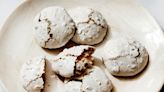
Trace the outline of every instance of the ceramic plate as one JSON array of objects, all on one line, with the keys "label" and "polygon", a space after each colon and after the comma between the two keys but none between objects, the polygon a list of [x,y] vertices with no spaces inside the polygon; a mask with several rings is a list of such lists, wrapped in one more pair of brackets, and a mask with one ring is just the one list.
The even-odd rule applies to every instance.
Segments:
[{"label": "ceramic plate", "polygon": [[20,69],[23,63],[30,58],[40,55],[55,56],[60,50],[45,50],[39,47],[35,42],[32,33],[32,22],[35,15],[42,9],[46,7],[55,5],[64,7],[68,10],[75,7],[80,6],[85,6],[90,7],[96,10],[100,11],[107,21],[111,29],[104,41],[100,44],[95,46],[98,50],[94,53],[98,55],[102,53],[102,49],[105,49],[104,46],[111,39],[118,37],[127,35],[132,37],[138,40],[145,46],[148,51],[149,55],[149,63],[144,71],[138,75],[134,77],[124,78],[120,78],[114,77],[109,74],[110,79],[111,79],[114,86],[113,92],[156,92],[160,90],[164,82],[164,34],[159,26],[153,18],[149,14],[144,8],[137,4],[132,0],[29,0],[22,3],[10,16],[2,28],[0,32],[0,78],[3,83],[8,91],[9,92],[25,92],[20,82]]}]

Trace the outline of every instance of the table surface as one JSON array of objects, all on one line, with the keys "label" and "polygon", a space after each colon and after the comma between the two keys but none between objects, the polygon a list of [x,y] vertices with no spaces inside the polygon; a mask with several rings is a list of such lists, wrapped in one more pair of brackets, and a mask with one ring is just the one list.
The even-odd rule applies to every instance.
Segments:
[{"label": "table surface", "polygon": [[[164,14],[164,11],[161,9],[164,9],[164,5],[162,4],[164,4],[164,0],[136,0],[137,2],[144,6],[157,21],[162,28],[164,28],[164,16],[163,18]],[[1,28],[7,18],[15,9],[18,5],[24,1],[25,0],[0,0],[1,3],[0,4],[1,8],[0,6],[0,28]],[[3,86],[0,80],[0,86],[1,84],[0,88],[0,92],[5,92],[5,89],[3,89]],[[163,87],[162,90],[164,89]]]}]

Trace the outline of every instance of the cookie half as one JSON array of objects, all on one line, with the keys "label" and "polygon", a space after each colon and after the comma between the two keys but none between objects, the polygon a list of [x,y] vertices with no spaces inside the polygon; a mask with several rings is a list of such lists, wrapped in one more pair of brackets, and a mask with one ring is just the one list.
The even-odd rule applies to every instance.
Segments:
[{"label": "cookie half", "polygon": [[40,91],[44,88],[44,84],[43,75],[45,72],[45,64],[46,60],[45,57],[39,56],[34,58],[33,58],[28,61],[22,66],[21,73],[21,78],[22,84],[26,91],[27,90],[29,92],[42,92]]},{"label": "cookie half", "polygon": [[84,72],[87,68],[92,66],[93,65],[93,61],[92,54],[94,52],[95,48],[91,46],[85,45],[81,45],[79,46],[75,46],[68,49],[64,49],[63,52],[62,52],[53,60],[52,67],[55,73],[60,75],[60,76],[69,78],[70,77],[77,75],[79,75]]}]

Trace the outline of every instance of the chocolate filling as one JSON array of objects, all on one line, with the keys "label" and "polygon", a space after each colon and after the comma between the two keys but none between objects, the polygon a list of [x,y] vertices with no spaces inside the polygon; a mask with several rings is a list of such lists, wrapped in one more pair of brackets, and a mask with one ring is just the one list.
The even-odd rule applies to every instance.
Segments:
[{"label": "chocolate filling", "polygon": [[[76,63],[75,61],[74,73],[76,77],[78,76],[82,76],[80,75],[82,74],[87,70],[84,68],[90,68],[93,64],[93,57],[91,55],[93,54],[94,50],[94,48],[90,48],[86,50],[85,48],[83,52],[80,56],[77,57]],[[78,67],[78,65],[80,62],[84,64],[83,69],[79,69],[79,70],[77,69],[81,67]]]},{"label": "chocolate filling", "polygon": [[44,91],[46,80],[46,73],[45,75],[46,71],[46,59],[43,60],[45,60],[45,64],[44,69],[45,73],[42,74],[41,78],[42,78],[44,83],[43,84],[43,89],[41,89],[41,92],[45,92]]}]

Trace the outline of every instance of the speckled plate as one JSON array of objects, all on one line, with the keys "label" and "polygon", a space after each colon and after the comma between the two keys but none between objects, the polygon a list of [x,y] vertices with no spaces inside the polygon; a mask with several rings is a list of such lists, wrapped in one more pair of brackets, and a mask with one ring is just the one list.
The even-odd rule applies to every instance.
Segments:
[{"label": "speckled plate", "polygon": [[68,9],[78,6],[85,6],[90,7],[97,10],[101,12],[107,21],[111,29],[104,41],[100,44],[95,46],[97,49],[96,54],[99,55],[104,52],[102,50],[107,41],[116,37],[126,35],[134,37],[138,40],[145,46],[148,51],[149,55],[149,63],[146,69],[141,73],[136,76],[132,77],[124,78],[120,78],[114,77],[109,74],[110,79],[111,79],[114,86],[113,92],[156,92],[160,90],[164,82],[164,34],[159,26],[149,13],[142,7],[134,2],[134,0],[27,0],[20,5],[10,16],[2,28],[0,32],[0,79],[3,83],[8,91],[9,92],[25,92],[20,82],[19,72],[22,65],[26,60],[30,58],[35,56],[42,55],[52,56],[57,54],[60,50],[45,50],[39,47],[35,42],[33,38],[32,31],[32,21],[35,15],[42,9],[46,7],[55,5],[64,7]]}]

